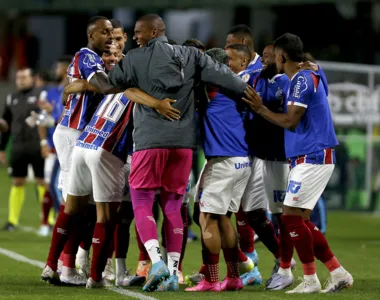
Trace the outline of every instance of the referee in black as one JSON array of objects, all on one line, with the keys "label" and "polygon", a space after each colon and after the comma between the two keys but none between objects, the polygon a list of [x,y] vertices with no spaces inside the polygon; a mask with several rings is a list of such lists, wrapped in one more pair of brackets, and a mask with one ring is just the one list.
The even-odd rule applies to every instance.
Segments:
[{"label": "referee in black", "polygon": [[44,177],[44,160],[41,155],[40,144],[40,140],[37,127],[32,128],[28,126],[25,120],[29,117],[32,111],[39,112],[38,102],[41,92],[41,90],[34,87],[34,76],[33,71],[29,68],[25,68],[17,71],[16,76],[16,86],[17,90],[7,96],[5,107],[2,118],[7,123],[9,127],[7,131],[2,133],[0,145],[0,162],[6,164],[6,158],[5,149],[11,135],[11,155],[9,164],[12,178],[12,184],[9,196],[9,211],[8,222],[4,225],[3,230],[8,231],[14,231],[19,223],[19,219],[25,196],[25,180],[28,174],[28,164],[32,165],[37,185],[39,201],[42,201],[45,192]]}]

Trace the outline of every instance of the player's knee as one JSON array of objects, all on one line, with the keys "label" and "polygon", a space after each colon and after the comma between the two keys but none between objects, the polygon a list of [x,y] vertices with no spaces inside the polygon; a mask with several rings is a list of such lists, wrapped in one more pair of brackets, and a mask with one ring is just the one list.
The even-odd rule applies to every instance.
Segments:
[{"label": "player's knee", "polygon": [[24,186],[25,184],[25,178],[19,177],[13,177],[12,182],[13,186]]}]

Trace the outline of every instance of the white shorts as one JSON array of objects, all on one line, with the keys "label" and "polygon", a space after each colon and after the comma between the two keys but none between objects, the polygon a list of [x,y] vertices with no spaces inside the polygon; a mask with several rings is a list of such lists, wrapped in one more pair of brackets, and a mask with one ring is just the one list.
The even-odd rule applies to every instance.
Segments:
[{"label": "white shorts", "polygon": [[44,167],[44,180],[46,184],[50,184],[52,173],[57,156],[56,154],[52,153],[51,153],[45,158]]},{"label": "white shorts", "polygon": [[132,156],[128,154],[127,161],[124,166],[124,171],[125,181],[123,201],[130,202],[131,202],[130,190],[129,183],[129,177],[131,165]]},{"label": "white shorts", "polygon": [[288,185],[284,202],[286,206],[313,210],[318,200],[322,194],[333,172],[335,165],[333,164],[315,164],[303,163],[296,166],[289,172]]},{"label": "white shorts", "polygon": [[70,172],[68,194],[75,196],[85,196],[93,194],[93,198],[95,202],[121,202],[123,199],[123,195],[125,184],[125,180],[124,165],[123,161],[107,151],[101,148],[94,150],[82,148],[78,146],[74,148],[72,160],[72,166]]},{"label": "white shorts", "polygon": [[80,135],[81,131],[63,126],[58,124],[55,131],[53,135],[53,140],[60,165],[61,171],[60,171],[58,188],[62,191],[62,195],[65,202],[66,201],[68,186],[68,178],[71,167],[72,156],[74,148],[75,148],[76,142]]},{"label": "white shorts", "polygon": [[221,158],[213,158],[207,161],[202,171],[197,185],[196,196],[200,203],[200,211],[206,213],[210,213],[222,215],[226,215],[228,211],[236,213],[239,209],[242,196],[246,187],[251,171],[251,161],[249,157],[225,157]]}]

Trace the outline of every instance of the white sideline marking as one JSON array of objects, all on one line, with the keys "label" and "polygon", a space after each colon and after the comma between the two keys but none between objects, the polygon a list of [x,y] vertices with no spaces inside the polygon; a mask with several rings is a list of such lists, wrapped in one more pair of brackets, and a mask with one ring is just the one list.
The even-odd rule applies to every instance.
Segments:
[{"label": "white sideline marking", "polygon": [[[37,267],[41,269],[45,268],[45,263],[44,263],[40,261],[30,259],[15,252],[2,248],[0,248],[0,254],[2,254],[14,260],[26,263]],[[142,300],[159,300],[156,298],[152,297],[143,295],[143,294],[120,288],[114,287],[109,287],[107,289],[116,293],[127,296],[135,298]]]}]

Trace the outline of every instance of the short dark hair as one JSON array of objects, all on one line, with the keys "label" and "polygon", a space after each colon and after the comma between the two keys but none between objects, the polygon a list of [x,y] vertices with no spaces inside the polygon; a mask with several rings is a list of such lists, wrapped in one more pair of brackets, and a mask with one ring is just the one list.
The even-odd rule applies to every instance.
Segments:
[{"label": "short dark hair", "polygon": [[20,67],[22,68],[18,68],[16,72],[28,70],[30,71],[31,76],[35,76],[36,74],[34,69],[29,67]]},{"label": "short dark hair", "polygon": [[64,55],[60,57],[55,61],[58,63],[65,63],[70,64],[72,60],[73,56],[69,55]]},{"label": "short dark hair", "polygon": [[307,52],[303,54],[303,61],[305,62],[309,61],[315,63],[316,63],[316,60],[310,52]]},{"label": "short dark hair", "polygon": [[244,44],[231,44],[226,47],[225,50],[230,49],[234,50],[238,52],[242,53],[248,57],[248,62],[250,62],[252,58],[251,52],[248,46]]},{"label": "short dark hair", "polygon": [[103,16],[95,16],[90,19],[89,20],[87,24],[87,32],[91,26],[96,24],[97,21],[102,20],[107,20],[109,19]]},{"label": "short dark hair", "polygon": [[116,19],[110,19],[109,21],[111,22],[113,29],[118,29],[118,28],[122,29],[123,34],[124,32],[124,27],[120,21]]},{"label": "short dark hair", "polygon": [[200,40],[196,39],[192,38],[194,39],[188,39],[181,45],[186,46],[191,46],[203,51],[205,51],[205,46]]},{"label": "short dark hair", "polygon": [[241,24],[233,27],[229,30],[228,35],[231,34],[235,36],[236,36],[247,39],[251,47],[252,46],[253,48],[253,43],[254,39],[252,30],[251,29],[251,28],[246,25],[242,24]]},{"label": "short dark hair", "polygon": [[205,53],[218,62],[223,64],[227,64],[229,58],[228,57],[228,56],[224,50],[220,48],[214,48],[207,50]]},{"label": "short dark hair", "polygon": [[285,53],[286,52],[290,60],[296,62],[302,62],[303,60],[303,44],[300,38],[296,35],[290,33],[286,33],[281,36],[275,40],[274,45],[275,49],[276,48],[282,49]]},{"label": "short dark hair", "polygon": [[171,39],[168,39],[168,44],[173,45],[177,45],[178,44],[175,40]]},{"label": "short dark hair", "polygon": [[38,72],[34,75],[37,76],[43,80],[44,82],[48,82],[52,81],[52,77],[49,71],[44,69],[40,69],[42,70],[36,71]]}]

